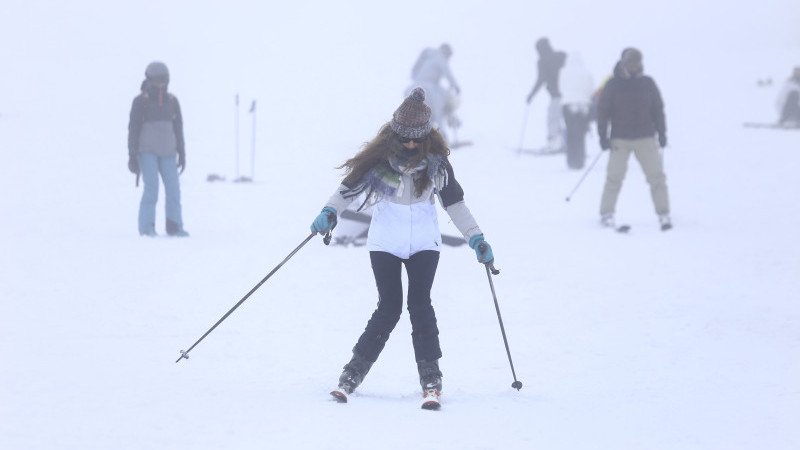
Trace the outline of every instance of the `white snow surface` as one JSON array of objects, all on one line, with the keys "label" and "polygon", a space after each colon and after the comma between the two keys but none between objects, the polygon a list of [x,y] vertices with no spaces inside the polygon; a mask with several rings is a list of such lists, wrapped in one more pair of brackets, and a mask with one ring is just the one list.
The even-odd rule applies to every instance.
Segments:
[{"label": "white snow surface", "polygon": [[[121,2],[32,0],[5,5],[0,22],[0,191],[0,449],[615,449],[800,449],[800,225],[800,132],[742,128],[743,121],[773,122],[776,89],[800,60],[799,3],[793,0],[749,2],[515,1],[297,2]],[[174,360],[308,236],[310,224],[341,178],[337,166],[369,140],[399,104],[418,52],[443,41],[453,46],[452,69],[462,88],[459,138],[475,141],[450,156],[468,204],[492,245],[501,274],[493,278],[517,377],[525,386],[516,391],[485,270],[468,246],[443,248],[433,292],[443,350],[443,409],[438,412],[423,411],[406,311],[372,372],[346,406],[327,397],[378,299],[365,248],[326,247],[318,237],[306,245],[179,364]],[[525,99],[535,79],[535,40],[547,35],[556,49],[581,52],[596,81],[605,78],[624,47],[637,46],[665,98],[670,144],[664,153],[675,229],[660,232],[640,166],[632,159],[618,207],[618,221],[633,225],[629,236],[600,228],[597,215],[606,154],[567,203],[565,198],[584,172],[568,170],[563,156],[534,157],[515,154],[523,128],[526,146],[544,143],[546,92],[535,98],[524,127]],[[187,240],[163,237],[163,189],[158,208],[157,239],[139,238],[135,224],[140,193],[126,167],[128,113],[147,64],[155,59],[167,62],[184,115],[188,166],[181,180]],[[255,182],[235,184],[235,94],[240,95],[240,171]],[[599,154],[595,131],[587,137],[589,163]],[[256,124],[256,167],[249,166],[254,120]],[[227,177],[227,182],[205,182],[212,172]],[[774,85],[758,88],[756,80],[768,78]],[[455,233],[442,213],[443,232]],[[257,117],[247,112],[257,98]]]}]

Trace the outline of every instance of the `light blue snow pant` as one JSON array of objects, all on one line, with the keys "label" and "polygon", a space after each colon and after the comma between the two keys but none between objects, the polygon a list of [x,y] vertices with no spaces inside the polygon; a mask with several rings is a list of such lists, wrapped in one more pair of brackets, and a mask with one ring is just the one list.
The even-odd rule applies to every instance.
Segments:
[{"label": "light blue snow pant", "polygon": [[139,209],[138,222],[139,234],[155,230],[155,219],[159,188],[159,172],[164,183],[165,193],[165,204],[166,220],[176,225],[178,230],[183,230],[179,180],[176,155],[168,156],[160,156],[150,153],[138,153],[138,159],[144,187]]},{"label": "light blue snow pant", "polygon": [[651,194],[656,214],[670,214],[670,208],[665,174],[663,168],[663,162],[655,137],[648,137],[639,139],[610,139],[611,146],[609,159],[607,167],[607,176],[601,200],[600,215],[614,214],[619,193],[626,174],[629,157],[632,152],[641,166],[650,186]]}]

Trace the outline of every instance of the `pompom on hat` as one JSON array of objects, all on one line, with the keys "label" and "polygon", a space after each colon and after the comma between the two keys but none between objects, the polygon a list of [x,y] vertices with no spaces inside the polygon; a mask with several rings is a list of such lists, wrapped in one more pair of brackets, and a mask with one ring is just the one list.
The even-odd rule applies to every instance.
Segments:
[{"label": "pompom on hat", "polygon": [[413,89],[409,95],[398,108],[394,113],[390,125],[391,129],[400,136],[405,138],[416,139],[426,137],[431,129],[432,125],[430,121],[431,111],[430,107],[424,103],[425,97],[425,92],[422,88],[418,87]]}]

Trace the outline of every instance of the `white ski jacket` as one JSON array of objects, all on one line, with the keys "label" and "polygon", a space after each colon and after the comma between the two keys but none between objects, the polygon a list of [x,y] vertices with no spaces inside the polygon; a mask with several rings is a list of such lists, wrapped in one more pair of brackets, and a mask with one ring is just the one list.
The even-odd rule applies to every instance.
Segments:
[{"label": "white ski jacket", "polygon": [[[473,236],[482,233],[475,220],[463,200],[463,190],[456,180],[448,163],[448,175],[446,185],[442,175],[419,196],[415,196],[413,179],[410,174],[402,174],[400,187],[395,196],[382,198],[374,207],[367,242],[367,250],[387,252],[403,260],[418,252],[428,250],[440,251],[441,237],[434,197],[438,196],[443,207],[455,225],[467,241]],[[339,215],[354,199],[346,198],[341,194],[349,188],[341,184],[325,205],[335,209]],[[435,187],[444,185],[440,190]]]}]

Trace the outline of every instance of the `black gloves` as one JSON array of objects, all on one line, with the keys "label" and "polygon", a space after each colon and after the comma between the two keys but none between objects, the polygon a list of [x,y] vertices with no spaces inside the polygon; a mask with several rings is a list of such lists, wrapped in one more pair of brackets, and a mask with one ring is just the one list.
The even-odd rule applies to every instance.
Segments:
[{"label": "black gloves", "polygon": [[179,173],[181,173],[182,174],[184,170],[186,165],[185,152],[181,152],[178,156],[178,165]]},{"label": "black gloves", "polygon": [[608,150],[611,148],[610,139],[606,137],[602,136],[600,138],[600,146],[603,151]]},{"label": "black gloves", "polygon": [[658,137],[658,141],[661,148],[663,148],[667,146],[667,139],[666,134],[659,134]]},{"label": "black gloves", "polygon": [[135,174],[139,174],[140,171],[138,161],[136,154],[129,154],[128,168],[131,173]]}]

